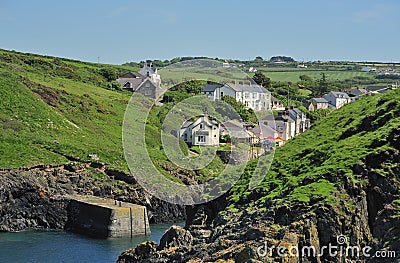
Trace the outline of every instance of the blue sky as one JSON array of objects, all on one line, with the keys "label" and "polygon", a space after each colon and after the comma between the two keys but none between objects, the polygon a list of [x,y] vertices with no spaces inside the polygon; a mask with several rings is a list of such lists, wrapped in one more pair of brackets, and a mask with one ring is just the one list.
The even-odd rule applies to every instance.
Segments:
[{"label": "blue sky", "polygon": [[26,1],[16,0],[0,0],[0,48],[97,62],[99,56],[102,63],[120,64],[129,61],[139,61],[147,59],[169,59],[180,56],[202,56],[241,59],[253,59],[258,56],[268,59],[272,56],[279,55],[291,56],[297,60],[340,60],[400,62],[400,1],[396,0],[371,1],[367,0],[345,0],[245,1],[204,0],[200,1],[156,0],[151,1],[121,0],[114,1],[106,0],[71,0],[67,1],[43,0]]}]

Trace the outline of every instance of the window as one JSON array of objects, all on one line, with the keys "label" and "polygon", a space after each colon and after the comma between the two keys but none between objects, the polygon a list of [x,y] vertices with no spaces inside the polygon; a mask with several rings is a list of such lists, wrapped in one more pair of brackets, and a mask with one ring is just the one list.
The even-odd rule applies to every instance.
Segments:
[{"label": "window", "polygon": [[253,99],[257,98],[257,93],[253,93]]},{"label": "window", "polygon": [[244,96],[247,100],[249,97],[249,93],[245,92],[244,95]]},{"label": "window", "polygon": [[150,83],[148,82],[146,82],[145,87],[150,87]]},{"label": "window", "polygon": [[204,129],[204,127],[203,123],[200,123],[199,127],[200,129]]},{"label": "window", "polygon": [[224,96],[224,92],[221,92],[220,95],[221,97]]},{"label": "window", "polygon": [[206,141],[206,140],[205,136],[198,136],[198,142],[203,143],[207,142]]},{"label": "window", "polygon": [[152,95],[152,93],[151,89],[147,89],[149,88],[145,89],[145,95]]}]

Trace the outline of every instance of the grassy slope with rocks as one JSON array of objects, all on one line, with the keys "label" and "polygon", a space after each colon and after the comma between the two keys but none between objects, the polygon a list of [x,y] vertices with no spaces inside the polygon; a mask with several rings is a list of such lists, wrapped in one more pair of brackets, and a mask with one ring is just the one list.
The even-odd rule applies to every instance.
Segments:
[{"label": "grassy slope with rocks", "polygon": [[[290,141],[284,146],[277,149],[273,163],[263,182],[253,191],[248,190],[249,179],[256,163],[252,161],[242,177],[225,197],[204,205],[189,209],[187,225],[184,230],[170,229],[160,245],[149,242],[122,254],[118,262],[189,262],[216,262],[220,260],[233,260],[237,262],[276,262],[279,257],[275,254],[263,258],[257,255],[256,248],[265,242],[276,247],[281,245],[302,247],[312,245],[318,249],[330,243],[336,246],[336,237],[341,234],[347,235],[349,245],[362,247],[368,245],[375,251],[384,249],[396,251],[400,258],[400,153],[400,90],[395,90],[386,94],[371,96],[345,106],[317,122],[310,130]],[[343,262],[338,258],[325,255],[321,258],[303,257],[301,262]],[[365,262],[399,262],[394,259],[379,260],[364,258]],[[285,258],[290,261],[278,262],[296,262],[296,258]],[[357,258],[351,258],[348,262],[359,262]],[[141,253],[144,249],[148,252]]]},{"label": "grassy slope with rocks", "polygon": [[55,164],[64,163],[71,159],[88,160],[90,154],[96,154],[104,162],[115,168],[127,170],[122,151],[121,128],[126,105],[131,93],[109,89],[110,83],[109,78],[129,70],[134,71],[138,68],[94,64],[56,58],[0,50],[0,109],[0,168],[11,168],[41,164]]}]

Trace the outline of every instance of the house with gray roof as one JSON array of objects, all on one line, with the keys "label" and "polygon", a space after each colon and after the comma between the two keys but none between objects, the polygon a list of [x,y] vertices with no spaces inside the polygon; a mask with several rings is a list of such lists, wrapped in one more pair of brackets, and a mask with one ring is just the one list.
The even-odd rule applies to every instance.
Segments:
[{"label": "house with gray roof", "polygon": [[320,109],[327,109],[329,104],[327,100],[324,98],[314,98],[310,99],[310,104],[311,104],[308,109],[308,110],[312,111]]},{"label": "house with gray roof", "polygon": [[254,135],[260,140],[258,141],[262,142],[266,140],[271,140],[276,138],[280,136],[279,135],[277,131],[271,127],[267,125],[262,122],[259,122],[257,126],[250,130],[254,133]]},{"label": "house with gray roof", "polygon": [[203,114],[205,115],[200,117],[195,120],[189,120],[183,123],[179,131],[179,138],[186,142],[189,145],[214,146],[218,146],[219,142],[220,126],[218,122],[208,117],[208,114]]},{"label": "house with gray roof", "polygon": [[295,135],[301,134],[302,133],[309,129],[310,124],[306,117],[306,116],[302,111],[297,108],[292,108],[288,110],[286,114],[294,121],[295,125],[295,132],[294,130]]},{"label": "house with gray roof", "polygon": [[350,96],[348,97],[359,97],[361,95],[366,93],[367,91],[365,89],[359,88],[347,88],[349,89],[345,89],[342,91],[346,93]]},{"label": "house with gray roof", "polygon": [[232,138],[236,138],[238,142],[249,143],[255,143],[256,136],[249,130],[246,129],[245,124],[238,120],[230,120],[222,123],[221,122],[220,129],[220,133],[223,137],[223,135],[228,135]]},{"label": "house with gray roof", "polygon": [[269,110],[271,106],[271,93],[259,85],[258,84],[254,84],[250,81],[243,81],[239,82],[227,83],[218,89],[219,97],[226,95],[230,96],[234,98],[238,101],[243,103],[247,107],[253,109],[254,111]]},{"label": "house with gray roof", "polygon": [[343,92],[338,92],[332,91],[327,94],[323,95],[323,98],[328,101],[328,106],[331,107],[338,109],[351,102],[352,102],[352,100],[347,93]]},{"label": "house with gray roof", "polygon": [[215,101],[216,99],[220,99],[219,94],[219,88],[220,88],[224,85],[218,84],[203,84],[203,89],[200,93],[208,97],[209,100]]},{"label": "house with gray roof", "polygon": [[117,81],[121,84],[124,89],[134,92],[138,92],[146,96],[154,99],[157,98],[160,93],[161,78],[156,69],[153,68],[151,64],[145,63],[142,69],[138,73],[134,72],[128,72],[118,77]]},{"label": "house with gray roof", "polygon": [[257,84],[254,84],[250,81],[244,81],[236,82],[226,83],[224,85],[218,84],[204,84],[201,93],[207,96],[211,100],[216,100],[220,99],[224,96],[230,96],[234,98],[238,101],[243,103],[248,108],[250,108],[256,111],[267,110],[271,109],[271,93],[262,87]]}]

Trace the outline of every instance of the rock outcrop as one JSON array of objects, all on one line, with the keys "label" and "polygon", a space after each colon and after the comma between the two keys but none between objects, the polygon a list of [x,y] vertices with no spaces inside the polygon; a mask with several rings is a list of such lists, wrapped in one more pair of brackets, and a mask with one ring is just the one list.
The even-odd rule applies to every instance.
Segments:
[{"label": "rock outcrop", "polygon": [[105,164],[91,163],[79,163],[75,162],[67,165],[47,166],[39,166],[16,169],[0,170],[0,231],[19,231],[31,228],[54,229],[64,229],[67,218],[67,207],[70,199],[68,195],[94,195],[147,206],[150,223],[155,223],[181,221],[185,219],[185,212],[183,207],[165,202],[155,198],[147,193],[135,183],[134,178],[120,171],[106,169]]},{"label": "rock outcrop", "polygon": [[[271,202],[263,207],[255,207],[254,200],[238,206],[239,210],[231,208],[228,194],[207,204],[187,208],[187,221],[184,229],[172,228],[166,232],[157,247],[154,243],[149,253],[139,253],[134,249],[123,253],[119,259],[118,263],[149,262],[303,262],[311,263],[334,262],[399,262],[400,254],[400,226],[399,207],[394,207],[395,200],[400,200],[400,189],[396,186],[400,178],[400,158],[396,151],[382,151],[368,156],[352,169],[355,175],[363,178],[368,177],[368,184],[355,183],[347,177],[330,178],[334,180],[342,180],[340,191],[347,194],[348,198],[335,205],[314,198],[308,203],[294,203],[287,205]],[[374,255],[378,251],[395,252],[395,257],[379,258],[367,255]],[[376,173],[377,169],[384,169],[387,162],[394,163],[386,177]],[[282,257],[278,254],[280,246],[286,248],[286,256]],[[337,255],[328,253],[329,246],[336,247]],[[352,254],[352,247],[360,248],[359,254]],[[362,252],[362,248],[369,248],[366,256]],[[315,254],[310,248],[315,248]],[[344,251],[341,256],[338,251]]]}]

